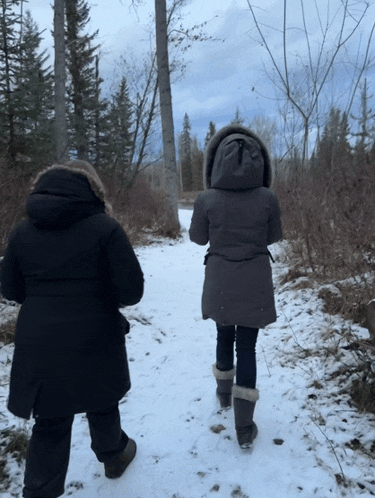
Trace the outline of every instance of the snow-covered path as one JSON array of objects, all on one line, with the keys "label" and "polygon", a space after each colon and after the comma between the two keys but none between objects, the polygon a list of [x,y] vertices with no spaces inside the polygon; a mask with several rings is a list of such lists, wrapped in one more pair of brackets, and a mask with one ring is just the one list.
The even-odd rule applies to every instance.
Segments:
[{"label": "snow-covered path", "polygon": [[[330,378],[330,374],[337,371],[348,353],[329,354],[328,349],[336,346],[344,323],[341,319],[325,315],[321,310],[321,304],[311,289],[294,290],[290,283],[277,288],[278,322],[261,331],[258,344],[258,386],[261,396],[254,414],[260,431],[251,455],[240,449],[236,441],[232,410],[220,412],[215,396],[215,384],[211,368],[215,355],[215,327],[213,322],[201,320],[200,302],[204,271],[203,260],[206,249],[190,243],[185,230],[183,241],[175,244],[163,241],[136,250],[145,274],[146,288],[142,302],[126,311],[132,325],[127,344],[133,387],[121,404],[123,428],[138,443],[137,457],[120,480],[110,481],[104,477],[103,467],[95,458],[91,450],[87,423],[84,415],[75,417],[70,464],[65,495],[79,498],[231,498],[288,498],[371,497],[370,490],[375,491],[375,466],[365,454],[350,448],[350,441],[357,438],[368,452],[375,439],[375,416],[358,413],[349,403],[349,399]],[[284,263],[278,261],[273,267],[275,283],[288,271]],[[14,476],[13,486],[2,497],[9,498],[20,489],[20,476]],[[192,211],[180,210],[180,220],[185,229],[189,226]],[[367,337],[365,329],[356,328],[357,335]],[[219,432],[211,429],[221,424],[223,428]],[[9,415],[8,424],[17,422]],[[280,246],[272,250],[277,256]],[[14,463],[12,475],[17,471]],[[343,475],[347,484],[341,482]]]}]

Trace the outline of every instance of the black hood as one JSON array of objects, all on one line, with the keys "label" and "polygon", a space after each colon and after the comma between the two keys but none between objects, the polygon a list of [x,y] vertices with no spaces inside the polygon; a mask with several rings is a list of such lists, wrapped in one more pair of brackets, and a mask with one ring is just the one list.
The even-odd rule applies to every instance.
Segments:
[{"label": "black hood", "polygon": [[104,202],[95,195],[88,180],[84,175],[75,173],[66,169],[52,169],[41,176],[34,189],[27,199],[26,208],[30,220],[38,229],[57,230],[64,229],[81,220],[89,216],[105,211]]}]

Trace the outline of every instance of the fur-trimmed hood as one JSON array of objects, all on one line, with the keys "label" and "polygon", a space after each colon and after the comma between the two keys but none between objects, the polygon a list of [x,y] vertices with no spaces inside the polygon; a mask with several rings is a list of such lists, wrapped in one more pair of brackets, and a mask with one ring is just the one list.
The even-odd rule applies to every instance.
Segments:
[{"label": "fur-trimmed hood", "polygon": [[42,176],[51,171],[58,170],[67,170],[77,174],[80,174],[86,177],[94,194],[106,205],[106,211],[111,211],[112,209],[106,198],[106,193],[105,188],[98,174],[93,166],[89,162],[82,160],[70,160],[63,164],[54,164],[39,172],[32,181],[31,186],[31,191],[35,190],[35,187],[42,177]]},{"label": "fur-trimmed hood", "polygon": [[[215,167],[216,169],[216,176],[223,176],[218,183],[218,188],[231,189],[243,189],[252,188],[259,186],[270,187],[272,183],[272,170],[270,158],[267,150],[264,144],[258,136],[249,129],[241,125],[234,124],[225,127],[218,131],[209,141],[206,148],[204,158],[204,178],[205,188],[210,188],[214,186],[212,181],[213,171],[215,177]],[[253,146],[260,151],[261,158],[255,159],[253,167],[249,168],[249,166],[242,167],[230,178],[224,178],[223,173],[225,169],[225,164],[226,156],[218,157],[221,153],[219,146],[229,141],[231,136],[235,139],[243,139],[250,147]]]},{"label": "fur-trimmed hood", "polygon": [[101,212],[112,213],[111,207],[106,198],[104,186],[93,166],[89,162],[78,160],[71,160],[64,164],[54,164],[39,172],[31,184],[31,191],[26,204],[28,215],[33,224],[39,228],[56,230],[65,228],[86,217]]}]

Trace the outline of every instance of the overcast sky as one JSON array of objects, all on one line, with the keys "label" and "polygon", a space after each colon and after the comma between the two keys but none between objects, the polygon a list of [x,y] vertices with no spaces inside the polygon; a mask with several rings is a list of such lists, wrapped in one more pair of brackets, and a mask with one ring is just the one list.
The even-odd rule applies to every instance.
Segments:
[{"label": "overcast sky", "polygon": [[[237,106],[247,123],[257,115],[277,116],[277,103],[275,99],[275,87],[266,76],[264,68],[271,70],[269,57],[260,43],[249,8],[247,0],[188,0],[182,10],[183,24],[185,28],[208,21],[203,30],[215,41],[196,42],[183,56],[187,65],[184,76],[173,84],[172,93],[176,133],[181,131],[183,117],[186,112],[190,116],[193,131],[201,141],[204,137],[210,120],[214,121],[217,128],[228,124],[234,116]],[[135,11],[130,0],[98,0],[89,3],[91,20],[89,33],[99,29],[98,41],[101,45],[101,73],[108,86],[113,79],[120,56],[131,53],[140,59],[151,47],[150,37],[153,30],[152,20],[154,0],[145,0]],[[330,23],[330,38],[337,34],[342,16],[338,10],[343,0],[323,0],[305,1],[305,14],[314,58],[320,45],[325,24]],[[282,38],[283,2],[279,0],[253,0],[252,4],[266,34],[268,42],[277,62],[282,62]],[[294,69],[297,80],[307,53],[301,22],[301,0],[288,0],[288,18],[290,22],[288,31],[290,67]],[[350,41],[346,66],[337,66],[336,73],[340,75],[341,81],[349,80],[350,64],[354,64],[357,57],[360,35],[362,39],[361,55],[365,50],[365,44],[375,17],[375,6],[371,5],[367,13],[362,32],[358,32]],[[52,0],[34,0],[27,5],[39,27],[45,37],[44,46],[52,47],[51,30],[53,21]],[[335,80],[326,97],[337,106],[339,98],[345,100],[346,84],[337,89]],[[371,89],[374,74],[373,70],[367,73]],[[327,44],[324,55],[328,55],[334,45]],[[351,4],[358,3],[358,14],[361,9],[362,1],[352,0]],[[315,3],[319,4],[320,19],[317,14]]]}]

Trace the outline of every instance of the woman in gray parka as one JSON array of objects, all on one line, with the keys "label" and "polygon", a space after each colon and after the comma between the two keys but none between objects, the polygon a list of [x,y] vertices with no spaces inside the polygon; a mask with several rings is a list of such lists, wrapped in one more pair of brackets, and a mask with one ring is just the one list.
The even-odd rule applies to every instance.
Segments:
[{"label": "woman in gray parka", "polygon": [[[216,363],[212,366],[217,383],[217,394],[222,408],[231,406],[231,395],[233,400],[237,436],[240,447],[249,448],[257,434],[257,427],[253,420],[254,408],[259,395],[256,385],[256,358],[255,347],[259,329],[277,320],[276,316],[270,257],[267,246],[280,240],[282,236],[279,205],[275,193],[270,190],[272,175],[270,159],[266,148],[260,139],[250,130],[240,125],[231,125],[222,129],[213,136],[207,145],[204,162],[204,175],[206,190],[199,195],[195,203],[189,234],[192,241],[200,245],[210,244],[206,259],[205,277],[202,300],[203,319],[211,318],[216,322],[217,334]],[[234,345],[236,343],[237,372],[234,367]],[[233,386],[235,374],[237,382]]]}]

